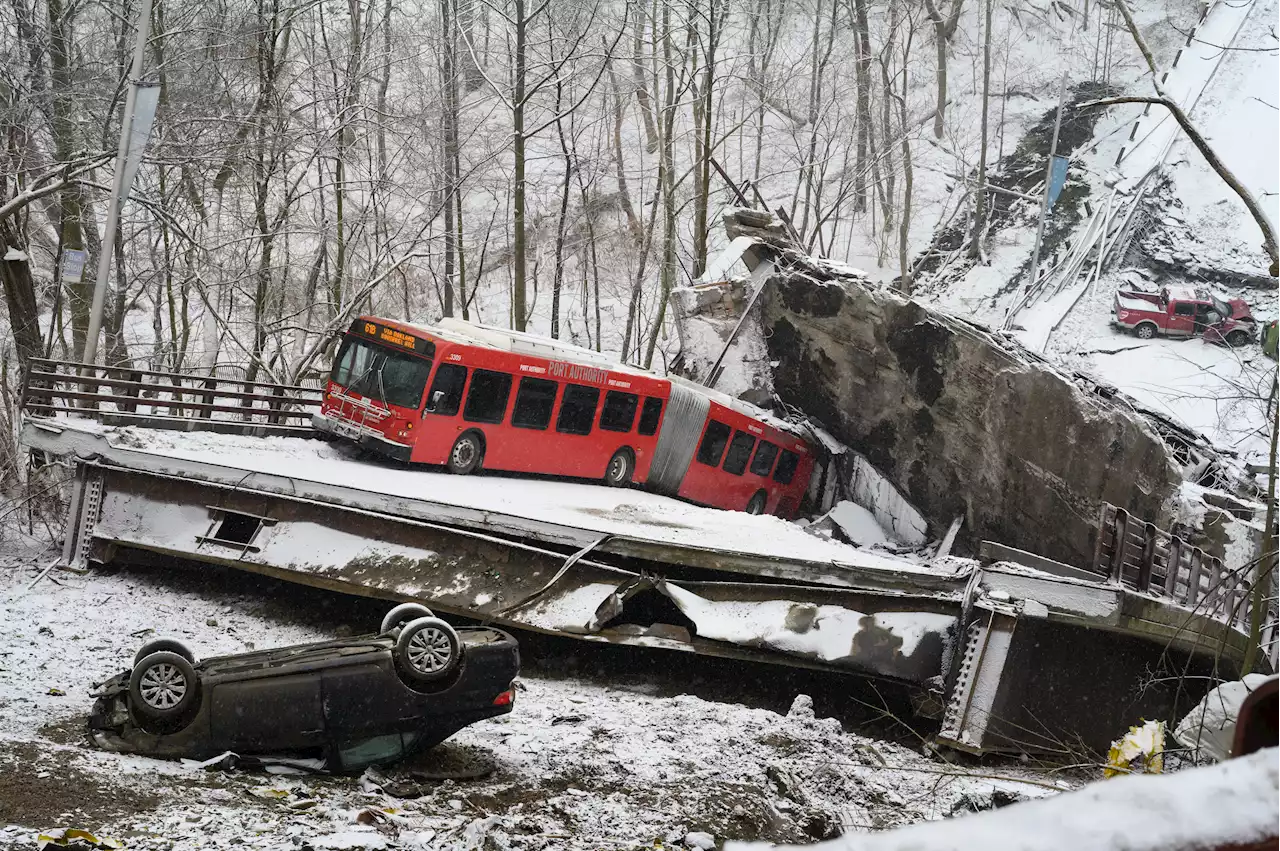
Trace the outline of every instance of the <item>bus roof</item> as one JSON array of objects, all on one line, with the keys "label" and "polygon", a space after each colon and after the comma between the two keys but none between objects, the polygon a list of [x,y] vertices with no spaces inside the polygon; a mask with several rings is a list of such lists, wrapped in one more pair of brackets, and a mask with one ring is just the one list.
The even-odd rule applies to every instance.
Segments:
[{"label": "bus roof", "polygon": [[408,332],[429,335],[444,341],[466,345],[478,345],[509,352],[591,366],[611,371],[665,379],[703,394],[720,404],[746,416],[755,418],[780,431],[804,438],[803,429],[779,418],[770,412],[725,393],[684,378],[672,375],[661,376],[639,367],[619,363],[609,355],[569,343],[533,334],[478,324],[450,317],[442,318],[434,327],[370,316],[365,318],[397,326]]}]

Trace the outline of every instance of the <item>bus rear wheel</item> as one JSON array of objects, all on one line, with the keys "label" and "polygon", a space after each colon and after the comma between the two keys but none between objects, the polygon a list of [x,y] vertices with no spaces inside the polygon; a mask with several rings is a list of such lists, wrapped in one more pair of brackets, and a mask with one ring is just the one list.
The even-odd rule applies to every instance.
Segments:
[{"label": "bus rear wheel", "polygon": [[763,491],[759,491],[751,497],[745,509],[746,513],[756,515],[763,514],[766,506],[766,495]]},{"label": "bus rear wheel", "polygon": [[483,454],[483,445],[480,436],[474,432],[467,432],[460,436],[451,449],[447,463],[447,468],[450,473],[461,475],[466,475],[472,473],[479,468]]},{"label": "bus rear wheel", "polygon": [[608,464],[604,478],[604,483],[611,487],[624,487],[632,483],[635,466],[635,460],[631,450],[624,448],[614,453]]}]

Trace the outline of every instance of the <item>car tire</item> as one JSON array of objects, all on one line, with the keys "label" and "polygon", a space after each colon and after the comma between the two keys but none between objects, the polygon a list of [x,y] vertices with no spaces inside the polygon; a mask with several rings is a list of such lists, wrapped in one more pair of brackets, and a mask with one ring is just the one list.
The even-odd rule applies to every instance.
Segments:
[{"label": "car tire", "polygon": [[476,471],[480,466],[483,456],[483,441],[478,432],[470,431],[460,436],[451,449],[446,464],[449,472],[458,475],[467,475]]},{"label": "car tire", "polygon": [[179,640],[163,638],[148,642],[141,647],[135,655],[133,662],[135,668],[145,657],[158,652],[170,652],[181,656],[194,666],[196,662],[196,658],[192,651]]},{"label": "car tire", "polygon": [[179,718],[187,712],[198,698],[199,680],[192,664],[181,655],[167,650],[149,654],[133,667],[129,682],[129,694],[131,706],[140,716],[153,721],[171,721]]},{"label": "car tire", "polygon": [[759,491],[751,497],[746,506],[745,511],[747,514],[759,515],[764,513],[767,502],[767,494],[763,491]]},{"label": "car tire", "polygon": [[1226,339],[1228,344],[1233,347],[1240,347],[1249,343],[1251,339],[1249,334],[1239,329],[1228,334]]},{"label": "car tire", "polygon": [[634,455],[630,449],[624,447],[613,454],[607,466],[603,480],[605,485],[611,487],[626,487],[632,484],[635,467],[635,460]]},{"label": "car tire", "polygon": [[402,603],[391,609],[383,619],[380,628],[380,634],[386,634],[396,627],[400,627],[415,619],[434,617],[434,613],[426,607],[417,603]]},{"label": "car tire", "polygon": [[1135,334],[1139,339],[1148,340],[1153,339],[1156,334],[1156,327],[1150,323],[1141,323],[1135,329]]},{"label": "car tire", "polygon": [[447,622],[435,617],[423,617],[411,621],[403,627],[396,641],[394,655],[398,669],[411,684],[428,684],[437,682],[447,677],[457,669],[461,661],[462,644],[455,630]]}]

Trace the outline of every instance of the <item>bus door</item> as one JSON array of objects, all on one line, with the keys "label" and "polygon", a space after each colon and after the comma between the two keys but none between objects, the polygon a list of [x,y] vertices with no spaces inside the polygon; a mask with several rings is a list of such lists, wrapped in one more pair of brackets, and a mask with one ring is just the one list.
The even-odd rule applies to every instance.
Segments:
[{"label": "bus door", "polygon": [[452,352],[441,357],[428,386],[417,436],[413,448],[411,459],[413,463],[444,464],[456,438],[463,432],[462,413],[464,394],[470,372],[469,368],[460,362],[461,355]]}]

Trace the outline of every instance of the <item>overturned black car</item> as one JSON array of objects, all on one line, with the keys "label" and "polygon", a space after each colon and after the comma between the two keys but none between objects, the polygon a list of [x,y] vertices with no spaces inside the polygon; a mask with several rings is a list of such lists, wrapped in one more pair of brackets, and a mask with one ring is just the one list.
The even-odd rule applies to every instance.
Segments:
[{"label": "overturned black car", "polygon": [[210,758],[228,751],[244,757],[276,756],[322,760],[326,771],[349,772],[392,761],[438,744],[467,725],[512,711],[519,656],[516,641],[504,631],[490,628],[454,628],[422,606],[409,603],[394,607],[384,619],[378,634],[207,659],[199,662],[182,643],[168,639],[152,641],[139,650],[132,667],[102,684],[88,725],[91,739],[104,749],[162,757]]}]

